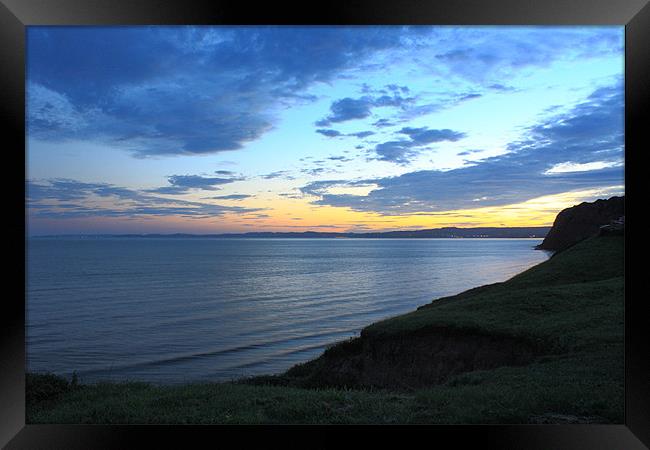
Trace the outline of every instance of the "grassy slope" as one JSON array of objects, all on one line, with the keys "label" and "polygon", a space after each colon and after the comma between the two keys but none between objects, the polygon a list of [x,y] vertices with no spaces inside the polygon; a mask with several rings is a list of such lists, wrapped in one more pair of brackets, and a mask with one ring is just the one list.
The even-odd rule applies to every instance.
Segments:
[{"label": "grassy slope", "polygon": [[416,311],[370,325],[361,333],[370,336],[409,332],[425,326],[441,326],[476,329],[489,332],[518,336],[551,344],[558,344],[565,348],[593,347],[596,343],[603,344],[621,341],[623,321],[623,242],[621,237],[602,237],[583,242],[520,274],[505,282],[480,287],[421,307]]},{"label": "grassy slope", "polygon": [[[141,383],[118,383],[56,387],[37,398],[28,402],[27,423],[493,423],[560,422],[574,420],[623,423],[623,237],[601,237],[582,242],[506,282],[486,286],[431,303],[414,312],[376,323],[363,330],[363,338],[402,336],[426,327],[447,327],[513,336],[535,342],[554,351],[525,366],[469,372],[452,377],[444,384],[408,392],[315,389],[223,383],[157,387]],[[32,376],[29,391],[43,385],[43,379]]]}]

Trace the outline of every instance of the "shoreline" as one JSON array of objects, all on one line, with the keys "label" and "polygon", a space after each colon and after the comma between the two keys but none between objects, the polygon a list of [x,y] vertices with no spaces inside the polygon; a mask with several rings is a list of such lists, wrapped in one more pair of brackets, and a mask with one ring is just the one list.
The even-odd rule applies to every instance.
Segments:
[{"label": "shoreline", "polygon": [[[194,383],[161,386],[127,382],[78,385],[53,377],[28,375],[27,423],[446,423],[623,423],[624,400],[623,265],[623,236],[590,238],[503,282],[485,285],[420,306],[417,310],[371,324],[356,338],[332,346],[319,357],[276,376],[262,376],[231,382]],[[597,399],[583,394],[598,391]]]}]

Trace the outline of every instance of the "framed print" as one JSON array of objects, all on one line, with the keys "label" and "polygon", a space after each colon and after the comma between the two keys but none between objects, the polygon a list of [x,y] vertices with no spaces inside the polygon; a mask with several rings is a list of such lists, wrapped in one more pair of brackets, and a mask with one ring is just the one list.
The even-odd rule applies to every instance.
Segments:
[{"label": "framed print", "polygon": [[408,2],[330,2],[310,9],[215,2],[14,1],[4,0],[0,10],[3,116],[15,143],[9,146],[11,182],[11,214],[6,215],[12,289],[4,303],[1,443],[9,448],[117,448],[215,438],[229,432],[245,441],[260,432],[283,441],[296,430],[338,440],[330,431],[368,431],[381,439],[394,431],[501,448],[646,448],[650,444],[645,318],[630,286],[629,190],[634,200],[647,115],[650,7],[642,0],[613,3],[576,0],[525,5],[514,1]]}]

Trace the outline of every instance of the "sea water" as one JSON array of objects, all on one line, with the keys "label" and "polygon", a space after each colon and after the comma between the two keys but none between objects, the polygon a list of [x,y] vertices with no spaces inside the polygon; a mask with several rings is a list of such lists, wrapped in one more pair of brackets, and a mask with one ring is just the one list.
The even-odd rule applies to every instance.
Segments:
[{"label": "sea water", "polygon": [[82,382],[137,380],[165,384],[236,379],[240,377],[282,372],[295,364],[317,357],[329,344],[356,336],[363,327],[383,318],[405,313],[433,300],[485,284],[502,281],[548,258],[548,253],[532,249],[540,239],[308,239],[194,238],[29,238],[27,252],[26,338],[28,370],[69,376],[74,370]]}]

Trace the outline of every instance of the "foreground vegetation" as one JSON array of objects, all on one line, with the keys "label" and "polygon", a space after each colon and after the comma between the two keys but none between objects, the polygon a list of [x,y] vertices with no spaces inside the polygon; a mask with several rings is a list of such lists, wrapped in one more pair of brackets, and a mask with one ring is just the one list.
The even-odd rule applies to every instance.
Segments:
[{"label": "foreground vegetation", "polygon": [[258,377],[234,383],[191,384],[179,386],[156,386],[143,383],[102,383],[84,386],[52,375],[29,374],[27,380],[27,423],[575,423],[622,423],[624,390],[623,311],[623,236],[602,236],[583,241],[507,281],[478,288],[428,304],[411,313],[378,322],[364,329],[360,337],[331,347],[318,359],[296,366],[280,376]]}]

